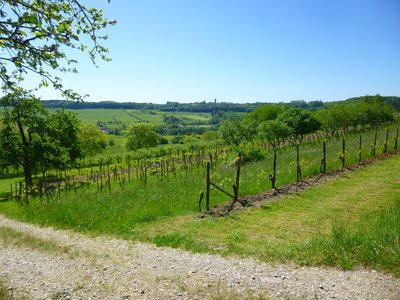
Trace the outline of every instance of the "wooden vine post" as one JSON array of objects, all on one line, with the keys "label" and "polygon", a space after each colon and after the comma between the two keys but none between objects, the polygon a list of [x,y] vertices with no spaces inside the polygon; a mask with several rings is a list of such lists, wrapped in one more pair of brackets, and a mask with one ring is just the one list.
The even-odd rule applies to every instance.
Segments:
[{"label": "wooden vine post", "polygon": [[399,130],[399,128],[397,128],[396,133],[395,142],[394,149],[397,150],[398,144]]},{"label": "wooden vine post", "polygon": [[359,159],[358,159],[360,163],[362,160],[362,136],[360,133],[359,140],[359,144],[358,151]]},{"label": "wooden vine post", "polygon": [[388,127],[386,130],[386,133],[384,145],[384,153],[387,153],[388,147],[389,130],[389,129]]},{"label": "wooden vine post", "polygon": [[371,155],[374,156],[376,155],[376,151],[377,139],[377,130],[375,130],[374,141],[374,143],[372,147]]},{"label": "wooden vine post", "polygon": [[127,169],[128,176],[128,180],[129,184],[131,180],[130,171],[130,157],[128,154],[127,159],[127,165],[128,171]]},{"label": "wooden vine post", "polygon": [[109,192],[111,192],[111,183],[110,172],[109,163],[107,166],[107,171],[108,175],[107,176],[108,184]]},{"label": "wooden vine post", "polygon": [[209,152],[209,158],[211,169],[213,169],[213,157],[211,152]]},{"label": "wooden vine post", "polygon": [[271,185],[273,190],[276,190],[276,162],[277,160],[276,147],[274,147],[273,158],[273,174],[271,174],[270,173],[269,178],[271,182]]},{"label": "wooden vine post", "polygon": [[235,185],[233,186],[234,194],[234,201],[235,203],[238,199],[239,191],[240,171],[240,166],[242,162],[243,159],[240,152],[236,160],[236,165],[237,169],[236,170],[236,174]]},{"label": "wooden vine post", "polygon": [[22,195],[23,191],[22,193],[23,187],[23,181],[20,181],[19,184],[18,200],[18,201],[21,206],[22,204]]},{"label": "wooden vine post", "polygon": [[99,170],[100,180],[100,192],[102,191],[103,187],[103,172],[102,165],[102,161],[99,161],[99,166],[100,172]]},{"label": "wooden vine post", "polygon": [[299,144],[296,144],[296,166],[297,164],[296,170],[297,176],[296,178],[298,183],[302,178],[301,169],[300,165]]},{"label": "wooden vine post", "polygon": [[[240,167],[242,160],[240,153],[239,154],[236,160],[236,176],[233,186],[232,184],[233,190],[233,195],[230,193],[226,191],[211,181],[210,177],[211,163],[208,161],[206,164],[206,211],[210,211],[210,187],[212,186],[221,192],[227,195],[232,198],[233,198],[233,201],[231,207],[233,207],[233,205],[237,200],[238,202],[239,194],[240,172]],[[201,202],[203,197],[203,193],[201,191],[199,201],[199,211],[201,207]]]},{"label": "wooden vine post", "polygon": [[211,184],[210,177],[210,162],[207,162],[206,179],[206,211],[209,211],[210,193],[210,182]]},{"label": "wooden vine post", "polygon": [[343,135],[342,142],[342,153],[341,158],[342,166],[341,164],[342,170],[345,166],[345,159],[346,161],[345,153],[345,138]]},{"label": "wooden vine post", "polygon": [[324,141],[323,144],[323,157],[321,163],[321,169],[322,173],[326,174],[326,141]]}]

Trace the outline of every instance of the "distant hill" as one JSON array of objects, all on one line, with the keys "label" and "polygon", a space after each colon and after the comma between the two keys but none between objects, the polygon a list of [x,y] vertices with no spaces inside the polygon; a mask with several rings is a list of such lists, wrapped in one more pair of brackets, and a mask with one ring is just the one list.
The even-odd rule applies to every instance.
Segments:
[{"label": "distant hill", "polygon": [[[191,112],[208,113],[225,112],[229,111],[234,112],[249,112],[258,106],[263,105],[281,105],[285,104],[287,107],[304,108],[302,109],[317,110],[335,102],[323,102],[319,100],[315,101],[295,100],[285,103],[269,103],[265,102],[247,103],[211,102],[200,102],[190,103],[168,102],[165,104],[143,103],[127,102],[101,101],[103,102],[70,102],[62,100],[43,100],[42,103],[48,108],[59,108],[64,107],[68,109],[94,109],[98,108],[107,109],[127,109],[150,110],[157,110],[165,112]],[[400,97],[394,96],[383,96],[383,99],[393,106],[398,110],[400,110]],[[338,102],[351,102],[358,101],[366,97],[374,97],[372,96],[361,96],[351,98],[341,101],[335,101]]]},{"label": "distant hill", "polygon": [[218,111],[248,112],[252,110],[263,103],[247,103],[243,104],[223,102],[204,102],[188,103],[168,102],[165,104],[141,103],[129,102],[115,102],[111,101],[93,102],[68,102],[61,100],[46,100],[41,102],[48,108],[59,108],[63,106],[69,109],[93,109],[97,108],[110,109],[127,109],[150,110],[158,110],[168,112],[199,112],[210,113]]},{"label": "distant hill", "polygon": [[[385,101],[391,105],[397,110],[400,110],[400,97],[396,96],[382,96],[384,101]],[[345,102],[355,102],[360,100],[362,99],[375,97],[373,96],[363,96],[361,97],[356,97],[350,98],[344,101]]]}]

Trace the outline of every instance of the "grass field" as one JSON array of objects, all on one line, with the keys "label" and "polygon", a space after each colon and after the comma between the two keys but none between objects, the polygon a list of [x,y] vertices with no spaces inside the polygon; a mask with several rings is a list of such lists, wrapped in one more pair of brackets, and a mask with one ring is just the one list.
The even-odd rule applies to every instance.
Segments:
[{"label": "grass field", "polygon": [[[164,115],[170,116],[174,116],[186,123],[207,122],[211,116],[209,113],[200,113],[178,112],[163,112],[155,110],[145,110],[123,109],[74,109],[72,110],[66,110],[77,114],[77,116],[82,122],[96,123],[99,121],[107,124],[112,127],[117,125],[131,123],[150,123],[154,125],[160,125],[165,124],[164,119]],[[55,111],[52,108],[50,112]]]}]

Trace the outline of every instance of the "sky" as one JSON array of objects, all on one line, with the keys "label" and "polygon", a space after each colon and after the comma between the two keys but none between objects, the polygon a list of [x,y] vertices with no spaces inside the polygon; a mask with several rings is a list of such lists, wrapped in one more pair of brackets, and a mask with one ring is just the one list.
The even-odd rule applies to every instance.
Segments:
[{"label": "sky", "polygon": [[[80,62],[77,66],[79,74],[62,74],[64,86],[91,96],[85,101],[103,101],[164,103],[168,101],[187,102],[213,101],[236,102],[287,102],[293,100],[307,100],[337,101],[357,96],[380,94],[386,96],[400,96],[400,0],[200,0],[129,0],[93,1],[85,0],[89,6],[97,5],[103,9],[106,17],[117,20],[117,25],[106,30],[109,38],[104,45],[110,49],[111,62],[98,62],[98,67],[94,66],[88,57],[80,53],[70,53]],[[45,89],[38,92],[42,99],[61,99],[60,93],[51,89]],[[32,76],[27,80],[33,82],[40,79]]]}]

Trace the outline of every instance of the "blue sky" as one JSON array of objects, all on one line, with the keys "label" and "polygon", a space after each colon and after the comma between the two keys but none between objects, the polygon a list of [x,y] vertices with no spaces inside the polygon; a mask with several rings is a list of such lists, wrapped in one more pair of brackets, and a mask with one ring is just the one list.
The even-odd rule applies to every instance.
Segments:
[{"label": "blue sky", "polygon": [[[78,69],[80,74],[63,75],[65,86],[90,95],[87,101],[102,101],[106,100],[163,103],[167,101],[189,102],[204,101],[255,102],[276,102],[302,99],[330,101],[340,100],[355,96],[376,94],[400,96],[400,0],[301,0],[245,0],[203,0],[199,1],[181,0],[110,1],[98,1],[108,17],[117,20],[118,24],[107,31],[109,38],[105,45],[110,49],[111,63],[99,62],[99,68],[94,67],[86,56],[74,53],[79,62]],[[43,99],[59,99],[59,94],[49,89],[39,92]],[[86,1],[92,6],[94,1]]]}]

